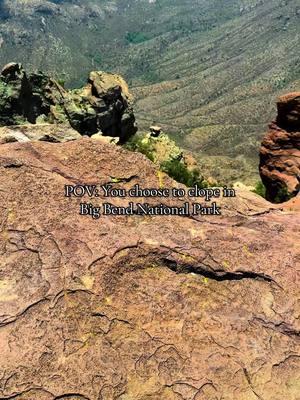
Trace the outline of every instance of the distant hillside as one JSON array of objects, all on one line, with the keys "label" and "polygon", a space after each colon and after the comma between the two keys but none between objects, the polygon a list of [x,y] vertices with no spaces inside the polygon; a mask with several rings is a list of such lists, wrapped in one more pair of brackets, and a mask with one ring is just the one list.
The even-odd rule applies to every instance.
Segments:
[{"label": "distant hillside", "polygon": [[160,80],[160,71],[151,67],[152,62],[156,61],[159,54],[164,53],[170,44],[189,36],[193,32],[206,32],[240,14],[241,0],[161,0],[29,0],[0,0],[0,12],[1,58],[10,60],[16,57],[27,66],[61,74],[67,82],[73,85],[82,79],[93,68],[111,69],[125,72],[127,78],[135,79],[140,78],[141,82],[154,82]]},{"label": "distant hillside", "polygon": [[142,126],[146,126],[155,121],[174,133],[182,145],[194,151],[202,162],[203,168],[221,181],[225,178],[232,182],[241,179],[248,183],[254,183],[257,178],[258,147],[270,121],[275,117],[275,98],[283,93],[300,89],[300,2],[292,1],[267,1],[260,4],[249,13],[242,14],[208,32],[195,32],[174,42],[157,57],[152,59],[152,69],[159,71],[161,82],[149,85],[138,84],[133,91],[136,98],[136,111]]},{"label": "distant hillside", "polygon": [[136,100],[136,113],[141,128],[147,128],[153,122],[159,123],[179,141],[181,145],[193,150],[201,161],[205,172],[222,182],[240,180],[252,184],[257,178],[257,149],[268,122],[276,113],[273,107],[275,97],[283,92],[300,89],[300,0],[127,0],[87,0],[83,1],[71,0],[0,0],[0,59],[2,64],[12,60],[23,62],[28,69],[38,68],[51,73],[72,86],[82,83],[89,70],[101,69],[123,74],[133,87]]}]

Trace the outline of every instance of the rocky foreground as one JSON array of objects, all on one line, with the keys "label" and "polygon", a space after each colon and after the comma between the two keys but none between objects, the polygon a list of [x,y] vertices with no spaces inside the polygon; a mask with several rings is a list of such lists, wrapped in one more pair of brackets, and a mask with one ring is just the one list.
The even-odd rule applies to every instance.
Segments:
[{"label": "rocky foreground", "polygon": [[[223,208],[223,216],[197,217],[103,217],[98,220],[78,215],[79,199],[64,197],[64,184],[99,184],[110,183],[115,187],[129,188],[138,183],[143,187],[180,186],[156,170],[155,165],[141,155],[94,139],[84,138],[66,143],[27,142],[2,144],[0,162],[0,221],[1,225],[0,262],[0,399],[45,400],[64,399],[117,400],[299,400],[300,386],[300,297],[299,288],[300,234],[299,213],[287,208],[282,211],[254,194],[239,191],[237,198],[218,200]],[[127,204],[128,198],[110,200],[116,205]],[[182,202],[174,199],[165,199],[169,203]],[[101,197],[91,201],[103,202]]]}]

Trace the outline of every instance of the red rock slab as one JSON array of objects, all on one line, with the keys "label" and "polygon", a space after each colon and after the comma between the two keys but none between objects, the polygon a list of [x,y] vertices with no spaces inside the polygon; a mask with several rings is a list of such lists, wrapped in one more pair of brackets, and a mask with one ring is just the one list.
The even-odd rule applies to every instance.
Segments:
[{"label": "red rock slab", "polygon": [[[158,172],[155,166],[142,155],[126,151],[116,146],[88,138],[66,143],[10,143],[1,146],[0,171],[0,398],[27,400],[83,399],[98,400],[257,400],[299,400],[300,367],[299,318],[300,313],[299,266],[300,254],[299,213],[280,211],[254,194],[239,192],[235,199],[219,199],[224,211],[223,216],[195,217],[165,216],[102,216],[98,220],[78,215],[79,199],[64,197],[64,184],[111,182],[116,187],[128,188],[138,183],[143,187],[182,187]],[[127,204],[130,198],[112,199],[115,205]],[[170,198],[164,202],[178,204],[183,201]],[[90,200],[95,203],[106,200],[101,196]]]}]

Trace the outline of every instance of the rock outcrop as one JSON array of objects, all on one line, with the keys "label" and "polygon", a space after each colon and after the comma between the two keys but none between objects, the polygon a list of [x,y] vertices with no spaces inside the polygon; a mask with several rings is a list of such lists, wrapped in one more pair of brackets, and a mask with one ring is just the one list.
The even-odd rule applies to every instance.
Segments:
[{"label": "rock outcrop", "polygon": [[0,77],[0,122],[1,126],[43,122],[56,123],[68,123],[81,134],[91,135],[101,131],[104,136],[119,137],[121,142],[125,141],[136,132],[135,119],[130,103],[130,96],[126,82],[120,76],[101,72],[91,72],[87,85],[81,89],[73,90],[67,90],[55,80],[40,72],[27,75],[21,65],[16,63],[10,63],[3,68]]},{"label": "rock outcrop", "polygon": [[130,149],[142,152],[150,158],[155,164],[160,165],[166,162],[176,161],[180,161],[183,159],[184,151],[166,134],[161,132],[159,136],[154,136],[150,133],[142,132],[137,135],[130,140],[126,146]]},{"label": "rock outcrop", "polygon": [[[86,399],[95,400],[249,400],[299,400],[300,365],[299,276],[299,213],[280,211],[255,194],[240,192],[236,198],[218,200],[223,207],[223,216],[195,217],[103,216],[98,220],[78,215],[80,199],[64,197],[64,184],[112,184],[114,188],[128,188],[138,183],[142,187],[181,186],[169,178],[160,174],[156,166],[142,155],[88,137],[66,143],[55,144],[46,142],[10,143],[1,145],[0,170],[0,225],[0,398],[24,400]],[[99,203],[108,201],[120,205],[143,200],[138,198],[105,198],[101,196],[90,200]],[[170,198],[161,201],[182,204],[183,200]],[[148,202],[158,204],[160,199],[148,198]]]},{"label": "rock outcrop", "polygon": [[260,175],[265,186],[267,199],[273,202],[281,202],[297,195],[300,189],[300,92],[296,92],[281,97],[278,102],[278,115],[276,121],[271,124],[269,132],[263,140],[260,152]]},{"label": "rock outcrop", "polygon": [[194,156],[189,152],[179,147],[174,140],[171,139],[167,134],[162,132],[159,127],[151,127],[149,133],[143,132],[138,134],[126,143],[125,147],[130,150],[137,151],[145,155],[159,167],[163,171],[167,173],[177,181],[192,186],[197,182],[203,184],[203,178],[200,174],[200,169]]}]

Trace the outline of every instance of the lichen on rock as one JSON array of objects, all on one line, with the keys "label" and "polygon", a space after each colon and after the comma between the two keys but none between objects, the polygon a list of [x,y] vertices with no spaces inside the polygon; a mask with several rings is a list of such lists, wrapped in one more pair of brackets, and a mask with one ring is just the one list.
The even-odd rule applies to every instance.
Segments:
[{"label": "lichen on rock", "polygon": [[35,124],[41,122],[45,123],[68,124],[83,135],[91,135],[100,132],[106,136],[119,137],[121,142],[124,142],[136,132],[135,119],[131,105],[131,97],[126,83],[120,76],[99,71],[91,72],[87,84],[83,88],[75,90],[67,90],[55,80],[41,72],[27,74],[21,64],[11,63],[3,68],[0,77],[0,126],[15,125],[26,123]]}]

